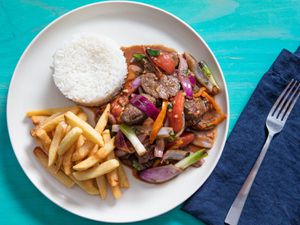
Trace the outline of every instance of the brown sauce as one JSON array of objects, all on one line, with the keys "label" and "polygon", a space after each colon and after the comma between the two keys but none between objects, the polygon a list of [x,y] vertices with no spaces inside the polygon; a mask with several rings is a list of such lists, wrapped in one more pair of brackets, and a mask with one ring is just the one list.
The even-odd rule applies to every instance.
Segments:
[{"label": "brown sauce", "polygon": [[129,65],[131,64],[130,62],[133,56],[133,54],[138,53],[145,54],[144,49],[145,48],[149,48],[163,51],[171,53],[174,52],[176,53],[177,52],[175,49],[167,47],[163,45],[133,45],[135,46],[121,47],[121,49],[124,53],[124,56],[126,59],[127,64]]}]

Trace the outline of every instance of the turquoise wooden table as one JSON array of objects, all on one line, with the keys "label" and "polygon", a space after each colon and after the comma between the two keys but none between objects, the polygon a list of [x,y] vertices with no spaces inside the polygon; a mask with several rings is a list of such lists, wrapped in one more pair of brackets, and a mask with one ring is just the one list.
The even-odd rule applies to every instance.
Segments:
[{"label": "turquoise wooden table", "polygon": [[[192,26],[207,42],[212,49],[220,63],[225,75],[229,89],[231,113],[230,122],[230,131],[233,126],[260,78],[268,68],[283,47],[293,51],[300,43],[300,1],[289,0],[285,1],[268,0],[264,1],[251,1],[213,0],[201,1],[197,0],[173,1],[146,0],[142,2],[160,7],[180,17]],[[54,0],[0,0],[0,132],[0,144],[1,148],[0,161],[0,224],[28,224],[32,225],[45,224],[81,224],[90,225],[99,223],[81,218],[65,211],[48,200],[32,185],[21,169],[14,155],[8,136],[6,122],[6,98],[10,80],[15,66],[23,51],[36,34],[54,19],[74,8],[93,2],[89,0],[68,1]],[[137,224],[197,225],[202,223],[177,208],[161,216]]]}]

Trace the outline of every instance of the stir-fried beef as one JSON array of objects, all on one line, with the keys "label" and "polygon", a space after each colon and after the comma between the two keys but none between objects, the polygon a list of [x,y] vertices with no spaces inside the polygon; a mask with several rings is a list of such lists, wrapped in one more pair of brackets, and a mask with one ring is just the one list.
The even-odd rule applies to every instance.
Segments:
[{"label": "stir-fried beef", "polygon": [[158,98],[167,99],[176,95],[180,88],[179,80],[175,77],[170,75],[165,75],[159,80],[155,74],[151,73],[147,73],[141,76],[141,85],[143,89],[146,93],[151,95],[156,98]]},{"label": "stir-fried beef", "polygon": [[[219,108],[212,95],[217,94],[220,90],[209,69],[203,61],[198,62],[193,56],[187,53],[183,54],[178,53],[174,50],[159,46],[131,46],[133,47],[122,48],[128,65],[128,74],[122,93],[112,104],[112,112],[109,116],[109,124],[120,124],[120,130],[116,136],[116,143],[115,154],[122,162],[135,170],[135,174],[145,181],[152,183],[159,183],[167,181],[180,173],[188,166],[198,167],[203,164],[206,150],[212,148],[216,137],[216,126],[226,117]],[[180,169],[174,164],[190,156],[187,160],[182,161]],[[151,105],[146,99],[135,95],[142,95],[152,102],[155,106]],[[190,153],[196,153],[197,159]],[[169,104],[164,104],[166,99]]]},{"label": "stir-fried beef", "polygon": [[147,152],[142,156],[138,156],[136,153],[136,155],[138,159],[138,161],[140,164],[144,164],[151,160],[155,158],[154,153],[154,147],[153,145],[149,145],[148,149],[147,147]]},{"label": "stir-fried beef", "polygon": [[159,93],[160,97],[163,99],[167,99],[176,95],[176,93],[180,90],[180,86],[179,82],[177,78],[173,76],[169,76],[165,75],[166,76],[163,76],[160,82]]},{"label": "stir-fried beef", "polygon": [[[144,113],[136,107],[131,104],[128,104],[125,108],[121,116],[121,121],[124,123],[131,125],[137,124],[141,122],[147,118],[146,114]],[[156,100],[152,96],[145,94],[141,94],[144,96],[150,101],[154,104],[155,104]]]},{"label": "stir-fried beef", "polygon": [[151,95],[152,96],[156,98],[158,98],[158,94],[156,90],[159,85],[159,81],[155,74],[153,73],[147,73],[141,76],[141,85],[143,89],[146,93]]},{"label": "stir-fried beef", "polygon": [[198,123],[200,120],[203,114],[207,112],[210,108],[210,104],[205,100],[200,97],[201,98],[186,99],[184,107],[185,117],[187,125],[188,126],[192,126]]},{"label": "stir-fried beef", "polygon": [[144,73],[155,73],[156,71],[156,69],[154,65],[147,59],[143,59],[141,62],[141,63],[143,67]]}]

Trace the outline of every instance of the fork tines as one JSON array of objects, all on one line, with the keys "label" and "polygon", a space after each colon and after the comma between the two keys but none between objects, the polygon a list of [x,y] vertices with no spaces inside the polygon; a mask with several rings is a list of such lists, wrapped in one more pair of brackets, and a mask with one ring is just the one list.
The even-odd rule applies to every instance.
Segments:
[{"label": "fork tines", "polygon": [[269,114],[271,116],[282,121],[285,121],[289,115],[299,97],[300,93],[299,89],[300,87],[300,82],[296,80],[292,79],[282,93],[278,98],[276,101]]}]

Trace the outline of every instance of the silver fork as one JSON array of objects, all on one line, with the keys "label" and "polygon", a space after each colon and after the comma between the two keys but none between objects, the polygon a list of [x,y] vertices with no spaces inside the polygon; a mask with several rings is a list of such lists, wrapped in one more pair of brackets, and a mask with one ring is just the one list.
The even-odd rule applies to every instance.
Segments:
[{"label": "silver fork", "polygon": [[237,225],[245,203],[254,180],[262,162],[266,154],[273,136],[281,131],[283,128],[289,115],[293,108],[300,94],[299,88],[300,84],[297,80],[292,79],[283,91],[276,101],[269,113],[266,121],[266,125],[269,134],[265,143],[256,161],[247,178],[235,199],[225,219],[225,224],[233,225]]}]

